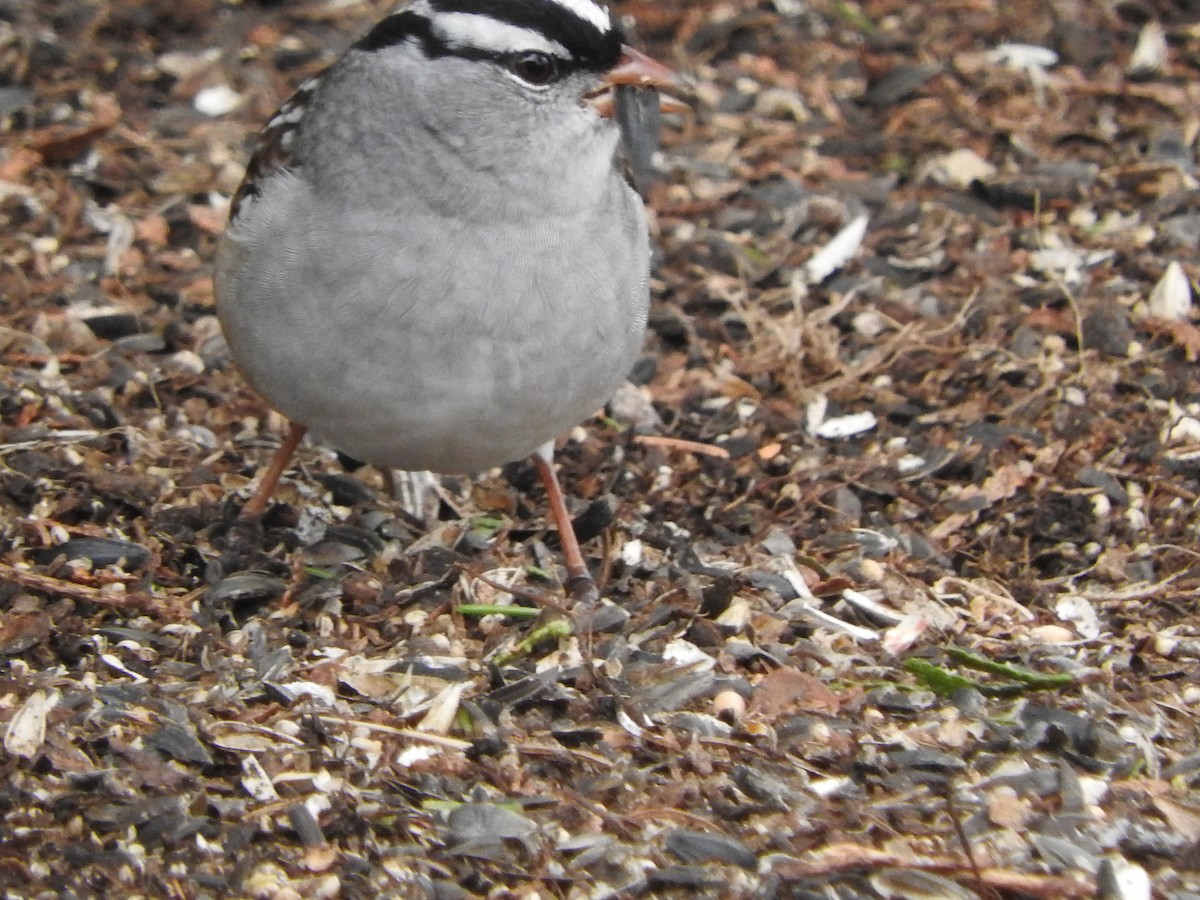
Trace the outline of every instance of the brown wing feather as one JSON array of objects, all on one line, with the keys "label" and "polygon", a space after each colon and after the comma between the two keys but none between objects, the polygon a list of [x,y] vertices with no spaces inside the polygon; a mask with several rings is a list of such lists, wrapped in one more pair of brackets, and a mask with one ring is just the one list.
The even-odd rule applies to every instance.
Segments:
[{"label": "brown wing feather", "polygon": [[296,168],[300,162],[295,153],[294,146],[295,135],[302,123],[320,79],[319,75],[304,81],[280,107],[259,133],[254,151],[247,165],[244,177],[231,202],[230,211],[230,221],[236,219],[243,204],[247,199],[258,196],[263,182],[273,173],[283,168]]}]

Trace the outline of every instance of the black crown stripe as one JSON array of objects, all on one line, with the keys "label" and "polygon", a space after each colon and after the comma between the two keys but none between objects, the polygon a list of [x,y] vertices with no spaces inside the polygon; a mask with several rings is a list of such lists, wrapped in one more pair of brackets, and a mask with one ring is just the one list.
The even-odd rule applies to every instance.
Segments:
[{"label": "black crown stripe", "polygon": [[424,16],[412,11],[402,11],[387,16],[378,22],[370,31],[354,44],[355,49],[372,52],[402,43],[413,38],[426,45],[433,40],[428,19]]},{"label": "black crown stripe", "polygon": [[[565,47],[571,55],[573,64],[580,68],[603,71],[615,66],[620,59],[623,37],[618,26],[604,32],[552,0],[430,0],[433,12],[479,14],[518,27],[531,30]],[[470,58],[494,58],[494,54],[483,48],[450,46],[439,40],[433,31],[431,21],[423,14],[410,9],[394,13],[384,18],[354,45],[357,49],[370,52],[408,41],[419,42],[428,56],[454,55]]]}]

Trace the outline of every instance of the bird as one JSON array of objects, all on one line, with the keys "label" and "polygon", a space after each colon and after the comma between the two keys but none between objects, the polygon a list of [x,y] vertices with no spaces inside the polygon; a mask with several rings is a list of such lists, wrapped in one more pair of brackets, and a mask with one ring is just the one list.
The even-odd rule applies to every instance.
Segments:
[{"label": "bird", "polygon": [[596,587],[577,541],[553,460],[554,438],[590,417],[625,379],[643,344],[649,300],[650,243],[644,203],[630,183],[623,145],[644,147],[648,139],[627,123],[648,119],[619,113],[623,96],[650,97],[656,109],[678,109],[679,77],[669,68],[627,45],[620,19],[596,0],[409,0],[392,9],[321,73],[300,85],[265,125],[231,204],[229,222],[217,245],[214,276],[217,313],[234,362],[250,385],[290,423],[287,432],[241,516],[261,518],[293,454],[307,433],[353,458],[388,469],[468,475],[528,457],[539,474],[562,545],[566,588],[573,599],[596,600]]}]

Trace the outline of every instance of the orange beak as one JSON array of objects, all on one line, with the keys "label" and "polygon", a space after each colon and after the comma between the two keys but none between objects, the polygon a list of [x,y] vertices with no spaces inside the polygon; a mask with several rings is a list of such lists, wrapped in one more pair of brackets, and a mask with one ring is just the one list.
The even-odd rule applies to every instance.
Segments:
[{"label": "orange beak", "polygon": [[647,55],[626,45],[620,63],[605,74],[600,88],[587,98],[602,117],[613,117],[615,110],[614,89],[621,87],[659,91],[659,107],[661,112],[682,112],[688,110],[690,106],[668,94],[686,92],[686,86],[675,72]]}]

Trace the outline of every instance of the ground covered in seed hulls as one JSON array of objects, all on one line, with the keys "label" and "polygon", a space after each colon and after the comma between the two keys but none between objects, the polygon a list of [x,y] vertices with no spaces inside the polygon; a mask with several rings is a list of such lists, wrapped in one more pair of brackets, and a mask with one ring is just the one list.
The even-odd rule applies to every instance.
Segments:
[{"label": "ground covered in seed hulls", "polygon": [[282,99],[383,10],[382,3],[189,0],[1,0],[0,50],[0,888],[5,896],[358,897],[1200,897],[1200,373],[1200,331],[1189,285],[1200,273],[1200,200],[1194,166],[1200,104],[1200,18],[1187,0],[1034,3],[1023,0],[624,2],[640,44],[694,79],[695,114],[668,117],[652,205],[658,252],[646,356],[606,413],[568,435],[558,457],[605,600],[590,616],[567,616],[541,494],[527,466],[426,485],[415,504],[392,500],[375,470],[350,471],[322,447],[305,447],[261,529],[237,524],[236,513],[283,428],[233,371],[213,313],[211,254],[256,129]]}]

